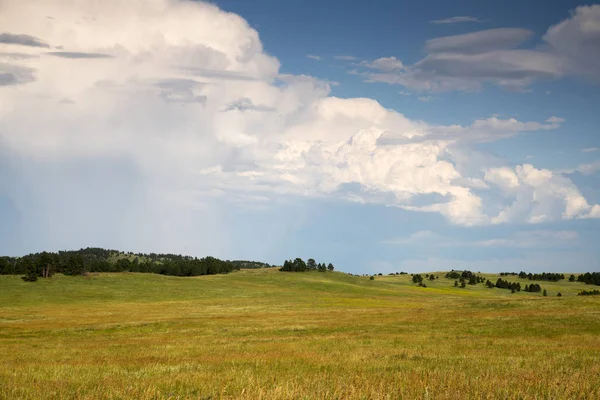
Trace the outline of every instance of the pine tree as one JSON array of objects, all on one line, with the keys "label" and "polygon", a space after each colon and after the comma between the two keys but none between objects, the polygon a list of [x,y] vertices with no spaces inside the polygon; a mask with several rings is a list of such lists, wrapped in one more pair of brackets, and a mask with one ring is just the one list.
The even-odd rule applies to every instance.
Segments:
[{"label": "pine tree", "polygon": [[26,276],[23,276],[22,279],[27,282],[33,282],[37,281],[38,277],[38,273],[36,264],[29,258],[23,258],[22,262],[26,270]]},{"label": "pine tree", "polygon": [[293,263],[293,271],[300,272],[302,272],[307,271],[307,266],[305,262],[300,258],[296,258]]},{"label": "pine tree", "polygon": [[333,264],[329,263],[327,268],[329,272],[330,270],[330,272],[333,271],[334,271],[334,267]]}]

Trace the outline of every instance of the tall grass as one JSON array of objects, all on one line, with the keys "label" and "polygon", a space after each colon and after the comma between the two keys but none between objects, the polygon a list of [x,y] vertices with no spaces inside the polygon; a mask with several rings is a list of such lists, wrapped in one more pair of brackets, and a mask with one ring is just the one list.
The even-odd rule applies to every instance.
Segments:
[{"label": "tall grass", "polygon": [[549,291],[549,296],[472,286],[462,289],[452,287],[453,281],[441,277],[421,289],[410,283],[410,276],[376,277],[375,281],[336,273],[281,273],[275,270],[251,270],[226,275],[183,278],[141,274],[103,274],[90,277],[56,277],[34,283],[24,283],[17,277],[0,276],[0,398],[7,399],[345,399],[505,399],[600,399],[600,298],[574,296],[586,286],[577,282],[539,283]]}]

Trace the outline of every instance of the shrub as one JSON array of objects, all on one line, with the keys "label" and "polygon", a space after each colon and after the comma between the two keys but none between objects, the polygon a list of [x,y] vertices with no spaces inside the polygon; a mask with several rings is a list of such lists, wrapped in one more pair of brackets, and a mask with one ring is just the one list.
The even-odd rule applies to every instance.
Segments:
[{"label": "shrub", "polygon": [[592,290],[588,291],[584,290],[580,292],[579,291],[578,296],[585,296],[596,295],[600,295],[600,290]]}]

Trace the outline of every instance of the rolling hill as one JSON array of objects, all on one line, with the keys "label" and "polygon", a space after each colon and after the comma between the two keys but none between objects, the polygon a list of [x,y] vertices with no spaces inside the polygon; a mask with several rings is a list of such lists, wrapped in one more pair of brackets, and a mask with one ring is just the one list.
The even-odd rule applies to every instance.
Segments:
[{"label": "rolling hill", "polygon": [[[600,381],[591,377],[600,375],[600,296],[576,296],[579,291],[596,287],[577,282],[538,282],[549,294],[518,292],[478,285],[458,288],[442,272],[424,288],[413,284],[410,275],[376,276],[374,280],[336,272],[283,273],[272,267],[197,277],[179,277],[137,273],[107,273],[78,276],[58,275],[32,283],[24,282],[17,276],[0,276],[0,398],[7,399],[125,399],[215,399],[224,398],[263,399],[392,399],[520,398],[600,398]],[[507,280],[529,284],[530,280],[509,276]],[[494,281],[499,275],[481,274]]]}]

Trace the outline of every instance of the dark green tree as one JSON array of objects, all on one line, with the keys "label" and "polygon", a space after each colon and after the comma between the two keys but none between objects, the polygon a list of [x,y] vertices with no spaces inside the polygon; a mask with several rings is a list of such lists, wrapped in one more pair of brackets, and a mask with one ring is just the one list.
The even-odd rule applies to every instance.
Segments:
[{"label": "dark green tree", "polygon": [[26,270],[26,275],[22,277],[23,280],[27,282],[33,282],[37,281],[38,277],[37,265],[36,264],[32,259],[28,258],[25,258],[21,260],[22,265]]},{"label": "dark green tree", "polygon": [[82,275],[85,271],[85,264],[83,256],[80,254],[75,254],[77,255],[72,255],[67,258],[63,273],[66,275]]},{"label": "dark green tree", "polygon": [[296,258],[293,263],[294,269],[294,270],[298,272],[302,272],[307,271],[307,264],[300,258]]},{"label": "dark green tree", "polygon": [[329,263],[327,267],[328,271],[334,271],[334,267],[332,263]]},{"label": "dark green tree", "polygon": [[53,258],[50,253],[46,252],[42,252],[39,256],[36,261],[37,265],[37,270],[41,277],[47,278],[51,276],[51,270],[53,262]]},{"label": "dark green tree", "polygon": [[309,271],[313,271],[317,269],[317,265],[315,260],[311,258],[307,260],[306,266]]}]

